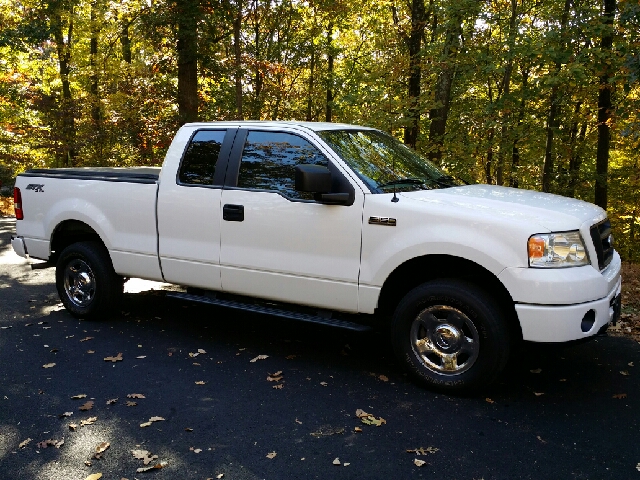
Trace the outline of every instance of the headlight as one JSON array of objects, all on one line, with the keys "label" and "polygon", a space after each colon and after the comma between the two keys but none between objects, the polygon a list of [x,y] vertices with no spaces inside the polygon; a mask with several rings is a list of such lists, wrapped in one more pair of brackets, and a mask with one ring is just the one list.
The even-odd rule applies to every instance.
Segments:
[{"label": "headlight", "polygon": [[528,241],[529,266],[542,268],[567,267],[588,265],[589,261],[582,238],[578,231],[570,231],[570,232],[538,234],[531,236]]}]

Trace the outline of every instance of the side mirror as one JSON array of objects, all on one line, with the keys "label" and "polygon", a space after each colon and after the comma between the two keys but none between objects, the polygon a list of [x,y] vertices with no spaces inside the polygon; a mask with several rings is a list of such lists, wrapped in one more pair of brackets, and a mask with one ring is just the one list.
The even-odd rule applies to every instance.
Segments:
[{"label": "side mirror", "polygon": [[328,168],[319,165],[303,164],[295,166],[295,189],[299,191],[323,194],[331,192],[332,179],[331,174]]}]

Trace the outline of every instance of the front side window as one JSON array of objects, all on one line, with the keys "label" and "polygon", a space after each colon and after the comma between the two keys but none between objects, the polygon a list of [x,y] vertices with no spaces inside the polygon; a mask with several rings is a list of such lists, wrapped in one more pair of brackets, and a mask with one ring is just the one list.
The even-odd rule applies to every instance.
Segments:
[{"label": "front side window", "polygon": [[179,182],[183,184],[208,185],[212,185],[214,176],[215,168],[223,141],[227,130],[200,130],[195,134],[185,152],[179,172]]},{"label": "front side window", "polygon": [[290,199],[313,200],[313,194],[309,192],[300,192],[295,190],[295,167],[299,164],[312,164],[328,167],[328,160],[317,148],[301,137],[293,134],[277,132],[257,131],[249,131],[243,152],[240,167],[237,186],[243,188],[275,191]]}]

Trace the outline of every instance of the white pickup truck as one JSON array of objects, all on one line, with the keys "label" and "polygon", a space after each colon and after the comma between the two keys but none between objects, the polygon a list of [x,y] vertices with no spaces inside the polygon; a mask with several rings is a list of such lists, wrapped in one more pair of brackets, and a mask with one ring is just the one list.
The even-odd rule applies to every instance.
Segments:
[{"label": "white pickup truck", "polygon": [[615,321],[620,312],[621,260],[614,248],[605,210],[585,202],[544,193],[485,185],[462,185],[388,135],[371,128],[325,123],[261,122],[188,123],[179,130],[166,155],[162,168],[111,168],[30,170],[18,176],[14,194],[17,224],[12,246],[20,256],[42,259],[56,266],[56,284],[62,302],[72,315],[86,319],[107,317],[117,304],[126,278],[135,277],[172,283],[187,287],[170,295],[193,300],[359,330],[375,324],[389,329],[394,349],[411,372],[431,386],[448,392],[472,389],[496,379],[518,341],[568,342],[593,336]]}]

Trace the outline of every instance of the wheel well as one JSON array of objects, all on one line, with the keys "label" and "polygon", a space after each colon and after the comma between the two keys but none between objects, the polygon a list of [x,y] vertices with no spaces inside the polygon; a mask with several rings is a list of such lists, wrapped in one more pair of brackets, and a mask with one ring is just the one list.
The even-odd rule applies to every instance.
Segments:
[{"label": "wheel well", "polygon": [[54,263],[62,251],[68,246],[74,243],[84,241],[96,241],[104,245],[99,235],[88,225],[80,221],[74,220],[68,220],[61,223],[55,228],[51,241],[51,255],[49,261]]},{"label": "wheel well", "polygon": [[430,280],[449,278],[464,279],[491,293],[498,302],[513,329],[513,333],[517,338],[522,338],[522,334],[515,309],[513,300],[506,288],[493,273],[478,264],[464,258],[446,255],[430,255],[411,259],[397,267],[389,276],[384,283],[379,298],[377,312],[384,316],[392,315],[397,305],[408,292],[419,285]]}]

